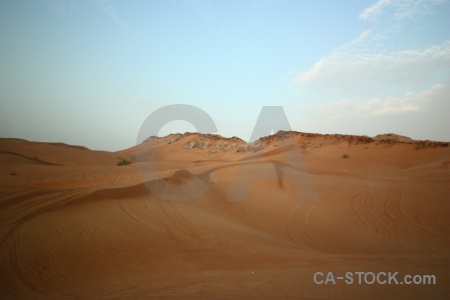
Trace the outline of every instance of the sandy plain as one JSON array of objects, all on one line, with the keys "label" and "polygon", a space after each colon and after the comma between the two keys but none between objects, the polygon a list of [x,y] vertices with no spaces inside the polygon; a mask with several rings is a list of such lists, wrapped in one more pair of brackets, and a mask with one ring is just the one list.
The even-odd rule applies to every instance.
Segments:
[{"label": "sandy plain", "polygon": [[[249,145],[236,138],[228,139],[213,135],[179,134],[156,138],[119,152],[94,151],[83,147],[56,143],[43,143],[14,139],[0,139],[0,299],[448,299],[450,293],[450,143],[415,141],[392,134],[373,138],[343,135],[325,135],[288,132],[280,132]],[[356,272],[398,272],[397,280],[402,281],[404,275],[435,275],[437,284],[358,284]],[[342,280],[317,285],[313,280],[316,272],[338,276],[353,272],[354,284],[347,284]],[[230,202],[229,194],[232,189],[246,199]],[[117,157],[130,158],[131,165],[116,166]],[[299,193],[294,182],[306,182]]]}]

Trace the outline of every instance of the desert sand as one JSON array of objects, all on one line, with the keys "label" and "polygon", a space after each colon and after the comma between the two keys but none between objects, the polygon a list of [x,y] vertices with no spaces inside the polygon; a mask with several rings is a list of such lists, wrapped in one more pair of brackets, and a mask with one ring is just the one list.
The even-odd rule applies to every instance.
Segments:
[{"label": "desert sand", "polygon": [[[119,152],[94,151],[83,147],[63,144],[31,142],[17,139],[0,139],[0,299],[448,299],[450,293],[450,143],[416,141],[392,134],[368,137],[280,132],[249,145],[237,138],[227,139],[219,136],[190,133],[151,138],[143,143]],[[346,272],[398,272],[399,281],[406,275],[435,275],[437,284],[427,285],[344,283],[315,284],[315,272],[344,276]],[[227,197],[233,188],[240,193],[246,193],[244,200],[233,201]],[[310,183],[299,194],[295,187],[294,180]],[[117,157],[131,159],[130,165],[116,166]],[[185,195],[192,198],[178,201],[166,199]],[[299,159],[303,167],[290,164]],[[197,189],[206,189],[202,195],[196,195]]]}]

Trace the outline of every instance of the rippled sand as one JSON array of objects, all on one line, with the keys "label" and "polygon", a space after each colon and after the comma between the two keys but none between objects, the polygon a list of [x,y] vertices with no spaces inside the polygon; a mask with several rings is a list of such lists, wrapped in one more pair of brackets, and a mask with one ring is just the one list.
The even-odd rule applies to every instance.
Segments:
[{"label": "rippled sand", "polygon": [[[0,139],[0,299],[324,299],[447,299],[450,293],[450,147],[419,147],[412,143],[356,142],[348,139],[317,136],[270,140],[264,149],[249,154],[232,150],[210,154],[211,150],[185,146],[196,135],[188,135],[171,142],[148,142],[117,153],[98,151],[61,144],[38,143],[12,139]],[[337,276],[359,271],[370,272],[397,272],[401,275],[432,274],[438,279],[435,285],[346,284],[342,281],[335,284],[314,284],[313,277],[316,272],[332,272]],[[308,191],[299,194],[291,180],[310,180],[319,201],[308,199]],[[291,167],[289,158],[296,155],[293,143],[300,146],[305,168]],[[228,196],[233,184],[247,193],[245,201],[229,201]],[[184,201],[168,201],[164,197],[195,194],[195,189],[208,189],[203,195]],[[118,156],[133,159],[133,164],[117,167],[115,163]],[[148,151],[156,151],[156,162],[147,155]],[[156,164],[158,172],[145,171]],[[244,173],[246,179],[235,182]]]}]

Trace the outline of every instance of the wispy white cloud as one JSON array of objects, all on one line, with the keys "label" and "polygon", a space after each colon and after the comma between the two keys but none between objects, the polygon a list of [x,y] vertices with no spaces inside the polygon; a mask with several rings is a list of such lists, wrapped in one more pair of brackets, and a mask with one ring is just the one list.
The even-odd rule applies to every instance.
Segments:
[{"label": "wispy white cloud", "polygon": [[372,34],[372,31],[370,29],[361,33],[357,38],[350,42],[350,45],[353,45],[362,43],[368,39]]},{"label": "wispy white cloud", "polygon": [[347,98],[351,97],[357,100],[371,98],[390,93],[398,94],[407,91],[415,91],[420,90],[438,80],[445,79],[450,73],[450,41],[445,43],[418,50],[405,50],[396,52],[376,53],[367,53],[341,52],[322,58],[309,70],[301,73],[297,79],[301,92],[304,96],[320,95],[323,90],[332,97]]},{"label": "wispy white cloud", "polygon": [[394,18],[399,20],[410,19],[416,18],[415,16],[423,14],[428,14],[432,12],[434,6],[441,4],[446,2],[446,0],[403,0],[395,3],[395,12],[393,15]]},{"label": "wispy white cloud", "polygon": [[316,113],[320,114],[328,119],[340,119],[350,117],[367,118],[365,117],[392,115],[400,115],[406,113],[419,112],[423,111],[430,101],[435,100],[436,96],[442,97],[443,91],[447,91],[449,88],[449,84],[437,84],[426,90],[418,93],[406,93],[400,97],[390,96],[383,98],[375,98],[364,101],[346,100],[342,100],[321,105],[315,109]]},{"label": "wispy white cloud", "polygon": [[439,4],[445,3],[447,0],[379,0],[371,6],[362,11],[359,16],[360,19],[365,20],[371,21],[375,20],[384,13],[387,8],[391,7],[394,11],[392,15],[393,18],[398,20],[413,19],[417,15],[423,14],[427,14],[431,12],[433,7]]},{"label": "wispy white cloud", "polygon": [[450,102],[448,98],[450,94],[450,81],[435,85],[423,91],[416,93],[406,93],[401,96],[369,99],[365,101],[343,100],[321,105],[309,110],[307,114],[308,117],[298,121],[295,126],[306,131],[326,133],[346,133],[373,136],[382,133],[393,132],[417,139],[426,139],[446,141],[450,141],[450,131],[448,131],[448,111],[450,111]]},{"label": "wispy white cloud", "polygon": [[[402,34],[413,34],[408,26],[404,26],[407,20],[419,19],[420,15],[434,12],[443,0],[379,0],[359,14],[360,19],[374,21],[382,17],[389,22],[372,22],[369,28],[344,45],[334,49],[332,53],[321,57],[310,69],[297,73],[295,80],[302,105],[296,107],[300,111],[308,111],[296,125],[304,130],[327,133],[345,133],[374,135],[385,132],[394,132],[421,139],[450,140],[450,133],[447,129],[448,121],[450,86],[450,40],[436,42],[436,44],[412,43],[406,39],[400,41]],[[309,107],[304,105],[313,102]]]},{"label": "wispy white cloud", "polygon": [[360,19],[366,20],[370,20],[375,18],[381,14],[382,14],[385,7],[392,3],[392,0],[379,0],[371,6],[367,8],[359,14]]}]

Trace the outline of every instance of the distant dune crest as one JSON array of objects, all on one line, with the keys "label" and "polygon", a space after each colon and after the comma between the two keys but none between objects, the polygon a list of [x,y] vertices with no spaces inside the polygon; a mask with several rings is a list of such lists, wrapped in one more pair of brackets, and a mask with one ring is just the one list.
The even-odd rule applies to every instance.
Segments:
[{"label": "distant dune crest", "polygon": [[[450,167],[448,143],[414,140],[394,134],[379,135],[375,137],[280,131],[249,144],[237,137],[227,138],[212,134],[188,133],[149,138],[145,142],[118,152],[97,151],[56,143],[43,143],[14,139],[0,139],[0,259],[2,277],[0,284],[0,299],[176,299],[303,299],[307,290],[311,299],[331,299],[337,295],[356,300],[371,292],[378,299],[416,299],[418,294],[427,299],[445,299],[448,294],[450,237],[449,198]],[[323,289],[313,283],[314,273],[370,272],[375,273],[393,271],[403,274],[434,274],[437,279],[437,285],[401,285],[361,284],[345,285],[342,281]],[[132,162],[126,165],[116,166],[119,157]]]},{"label": "distant dune crest", "polygon": [[426,140],[414,140],[408,137],[392,133],[380,134],[374,137],[339,134],[326,134],[308,133],[293,131],[284,131],[280,130],[275,134],[263,137],[251,143],[248,143],[239,138],[234,136],[229,138],[216,134],[206,134],[191,132],[172,134],[162,137],[153,136],[143,141],[147,142],[171,144],[177,142],[181,143],[184,149],[197,149],[201,150],[208,149],[208,154],[213,154],[229,152],[253,152],[261,150],[271,146],[276,147],[278,142],[290,139],[297,139],[297,143],[300,147],[305,149],[312,148],[318,148],[345,143],[352,145],[371,143],[380,144],[395,144],[399,143],[408,144],[415,144],[417,148],[438,147],[448,147],[449,142],[442,142]]}]

